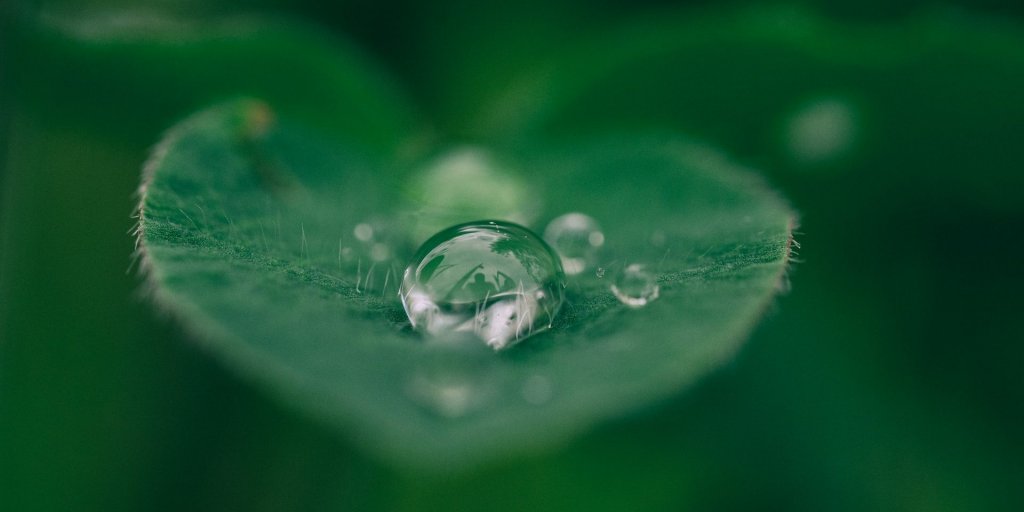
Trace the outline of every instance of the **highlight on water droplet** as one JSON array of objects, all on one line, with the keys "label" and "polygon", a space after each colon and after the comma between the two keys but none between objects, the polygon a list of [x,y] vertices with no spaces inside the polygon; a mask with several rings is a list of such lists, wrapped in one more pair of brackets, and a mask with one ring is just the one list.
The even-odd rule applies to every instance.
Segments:
[{"label": "highlight on water droplet", "polygon": [[612,292],[619,301],[625,305],[634,308],[639,308],[645,306],[659,297],[660,289],[655,277],[642,264],[629,264],[616,277],[615,281],[610,288]]},{"label": "highlight on water droplet", "polygon": [[595,263],[599,250],[605,242],[604,234],[596,220],[585,214],[577,212],[572,212],[560,216],[552,220],[545,229],[544,238],[559,254],[565,272],[569,275],[577,275]]},{"label": "highlight on water droplet", "polygon": [[478,221],[450,227],[434,235],[420,247],[404,274],[399,297],[414,329],[436,338],[451,340],[467,337],[481,341],[496,350],[503,349],[549,328],[564,302],[565,277],[559,259],[551,248],[533,232],[516,224],[500,221]]}]

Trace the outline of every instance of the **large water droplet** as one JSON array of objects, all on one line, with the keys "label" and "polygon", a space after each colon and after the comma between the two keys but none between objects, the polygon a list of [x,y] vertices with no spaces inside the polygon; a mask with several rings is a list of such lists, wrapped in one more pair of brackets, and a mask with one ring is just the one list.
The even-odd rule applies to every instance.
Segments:
[{"label": "large water droplet", "polygon": [[657,299],[661,290],[654,275],[647,271],[643,265],[637,264],[630,264],[623,269],[611,286],[611,290],[618,300],[629,307],[640,308]]},{"label": "large water droplet", "polygon": [[544,239],[553,246],[561,257],[562,264],[566,273],[570,275],[577,275],[593,264],[596,259],[599,248],[605,243],[604,235],[597,221],[591,217],[581,213],[574,212],[562,215],[552,220],[544,230]]},{"label": "large water droplet", "polygon": [[550,247],[530,230],[515,224],[498,221],[478,221],[448,228],[436,234],[421,246],[404,275],[399,297],[414,328],[435,337],[450,339],[468,337],[479,339],[495,349],[502,349],[549,328],[564,300],[564,274],[558,258]]}]

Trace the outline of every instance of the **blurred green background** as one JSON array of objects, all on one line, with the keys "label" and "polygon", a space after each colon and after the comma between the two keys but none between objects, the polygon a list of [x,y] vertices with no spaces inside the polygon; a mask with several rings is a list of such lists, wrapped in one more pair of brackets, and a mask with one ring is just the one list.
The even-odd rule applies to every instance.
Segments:
[{"label": "blurred green background", "polygon": [[[417,133],[431,141],[487,140],[497,129],[473,117],[516,81],[562,57],[580,56],[554,80],[577,99],[539,125],[520,127],[537,135],[667,123],[720,146],[767,174],[802,214],[800,263],[792,270],[792,289],[771,312],[736,360],[675,400],[603,425],[550,454],[520,458],[457,477],[435,478],[381,465],[349,442],[233,375],[135,296],[138,280],[130,271],[133,196],[148,149],[173,121],[227,94],[255,93],[287,101],[305,81],[286,65],[302,47],[276,44],[262,36],[216,36],[198,50],[146,44],[146,31],[121,43],[52,27],[89,27],[92,16],[139,12],[137,2],[97,0],[86,2],[7,2],[0,6],[0,503],[0,510],[414,510],[418,509],[709,510],[1020,510],[1024,505],[1024,336],[1019,322],[1024,286],[1024,8],[1017,2],[808,2],[750,9],[742,2],[526,2],[487,5],[452,0],[432,3],[168,1],[147,3],[146,20],[172,19],[171,33],[241,13],[319,27],[358,48],[368,63],[389,73],[422,114]],[[588,50],[652,31],[679,51],[643,59]],[[824,158],[791,142],[801,122],[852,143]],[[587,70],[617,58],[627,73],[591,78]],[[309,112],[312,99],[295,97],[294,109]]]}]

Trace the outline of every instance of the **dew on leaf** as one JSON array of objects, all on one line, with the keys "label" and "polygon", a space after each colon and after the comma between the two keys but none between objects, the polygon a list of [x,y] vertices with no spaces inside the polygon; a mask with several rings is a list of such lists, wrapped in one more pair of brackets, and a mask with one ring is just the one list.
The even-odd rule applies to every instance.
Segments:
[{"label": "dew on leaf", "polygon": [[792,158],[798,162],[806,164],[818,164],[830,162],[846,156],[854,147],[858,129],[856,112],[850,102],[840,98],[826,97],[806,103],[789,118],[785,131],[787,148]]},{"label": "dew on leaf", "polygon": [[497,350],[505,348],[549,328],[563,303],[565,282],[563,270],[558,258],[547,244],[527,228],[503,221],[478,221],[448,228],[428,239],[417,251],[410,266],[405,271],[399,297],[413,328],[433,338],[451,341],[464,338],[476,339]]},{"label": "dew on leaf", "polygon": [[370,224],[366,223],[361,223],[354,226],[353,232],[354,236],[359,240],[363,242],[369,242],[373,237],[374,232],[373,228]]},{"label": "dew on leaf", "polygon": [[605,239],[601,228],[595,219],[583,213],[571,212],[560,216],[552,220],[545,229],[544,238],[560,255],[563,267],[567,275],[577,275],[592,266]]},{"label": "dew on leaf", "polygon": [[646,270],[642,264],[630,264],[619,273],[610,288],[612,292],[619,301],[629,307],[638,308],[645,306],[659,297],[660,289],[653,274]]},{"label": "dew on leaf", "polygon": [[403,245],[403,239],[396,231],[392,222],[388,222],[382,219],[362,222],[355,225],[352,230],[358,257],[365,259],[371,263],[379,263],[386,262],[392,259]]}]

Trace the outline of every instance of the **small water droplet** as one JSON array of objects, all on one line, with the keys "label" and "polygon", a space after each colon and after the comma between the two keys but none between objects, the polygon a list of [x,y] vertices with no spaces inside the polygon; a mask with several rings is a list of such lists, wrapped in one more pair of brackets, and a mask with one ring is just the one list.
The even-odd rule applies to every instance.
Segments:
[{"label": "small water droplet", "polygon": [[848,154],[855,144],[858,130],[857,114],[850,102],[837,97],[824,97],[809,102],[800,107],[790,118],[786,127],[786,143],[792,159],[805,164],[819,164],[834,161]]},{"label": "small water droplet", "polygon": [[391,258],[392,252],[391,248],[387,244],[378,242],[373,244],[370,249],[370,256],[372,260],[379,262],[386,261]]},{"label": "small water droplet", "polygon": [[380,219],[362,222],[354,226],[352,232],[358,242],[357,246],[358,252],[357,256],[367,259],[371,262],[386,262],[393,258],[401,243],[401,238],[388,223]]},{"label": "small water droplet", "polygon": [[559,254],[566,274],[571,275],[579,274],[594,263],[600,248],[605,243],[605,237],[597,221],[584,213],[573,212],[562,215],[552,220],[545,229],[544,238]]},{"label": "small water droplet", "polygon": [[602,279],[605,277],[606,273],[606,269],[602,267],[598,267],[595,273],[597,278]]},{"label": "small water droplet", "polygon": [[616,277],[615,283],[610,286],[611,290],[618,300],[629,307],[638,308],[642,307],[657,299],[660,293],[660,288],[656,281],[655,276],[646,270],[642,264],[630,264]]},{"label": "small water droplet", "polygon": [[431,237],[417,251],[412,264],[406,269],[400,291],[401,301],[414,328],[434,337],[452,339],[466,337],[476,338],[494,349],[502,349],[549,328],[564,300],[564,273],[558,258],[547,244],[528,229],[515,224],[499,221],[478,221],[448,228]]},{"label": "small water droplet", "polygon": [[357,239],[363,242],[369,242],[373,237],[374,232],[373,228],[370,224],[366,223],[361,223],[354,226],[353,233]]}]

